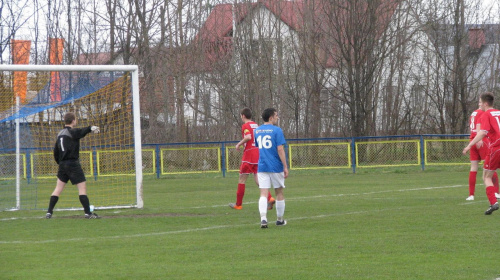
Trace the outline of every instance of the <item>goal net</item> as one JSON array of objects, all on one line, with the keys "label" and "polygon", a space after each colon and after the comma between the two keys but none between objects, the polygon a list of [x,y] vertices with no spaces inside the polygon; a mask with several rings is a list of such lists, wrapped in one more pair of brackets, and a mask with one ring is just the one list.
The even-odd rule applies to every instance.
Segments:
[{"label": "goal net", "polygon": [[[78,122],[77,127],[100,126],[100,134],[91,133],[80,140],[80,161],[87,180],[87,192],[91,203],[98,209],[130,207],[142,207],[142,167],[137,66],[98,66],[94,65],[80,66],[45,65],[0,65],[0,210],[17,209],[46,209],[55,186],[58,166],[54,160],[53,151],[57,135],[64,126],[63,116],[68,112],[75,112]],[[81,209],[77,188],[68,182],[57,205],[57,209]]]}]

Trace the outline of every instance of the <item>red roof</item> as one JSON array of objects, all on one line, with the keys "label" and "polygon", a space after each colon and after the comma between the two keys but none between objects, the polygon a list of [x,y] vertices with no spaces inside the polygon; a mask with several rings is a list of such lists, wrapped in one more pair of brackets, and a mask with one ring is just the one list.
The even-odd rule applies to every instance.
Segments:
[{"label": "red roof", "polygon": [[214,7],[198,34],[194,40],[213,41],[223,37],[232,37],[233,21],[233,7],[237,18],[235,22],[239,23],[247,16],[249,11],[261,4],[266,7],[284,22],[294,29],[299,29],[303,20],[298,18],[302,15],[303,3],[304,2],[300,1],[266,0],[268,1],[260,1],[256,3],[241,3],[234,6],[234,4],[221,4]]},{"label": "red roof", "polygon": [[75,64],[80,65],[102,65],[110,63],[111,58],[111,54],[108,52],[102,52],[98,53],[87,53],[78,55]]},{"label": "red roof", "polygon": [[[302,30],[304,26],[304,18],[308,3],[303,0],[292,1],[278,0],[260,0],[256,3],[240,3],[235,6],[232,4],[223,4],[215,6],[197,35],[193,42],[200,43],[204,46],[205,60],[203,68],[209,70],[214,68],[213,64],[231,56],[232,48],[233,8],[236,15],[236,24],[240,23],[249,13],[261,4],[292,29],[298,31]],[[397,6],[402,0],[385,0],[376,13],[382,15],[379,19],[377,35],[380,35],[387,27]],[[326,21],[327,17],[325,11],[333,8],[328,6],[332,3],[327,0],[316,2],[312,13],[316,19],[318,19],[315,32],[322,33],[331,33]],[[320,46],[328,45],[326,67],[334,67],[334,56],[337,51],[331,49],[331,43],[322,42]],[[335,6],[335,16],[346,17],[345,26],[340,29],[348,28],[349,23],[348,19],[352,19],[351,15]],[[346,6],[350,3],[346,0]],[[350,39],[346,39],[347,44]]]}]

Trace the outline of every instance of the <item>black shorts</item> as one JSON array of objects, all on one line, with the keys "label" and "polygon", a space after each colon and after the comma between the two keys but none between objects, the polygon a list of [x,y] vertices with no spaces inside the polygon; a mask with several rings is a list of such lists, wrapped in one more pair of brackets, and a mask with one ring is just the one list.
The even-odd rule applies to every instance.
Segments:
[{"label": "black shorts", "polygon": [[79,161],[64,161],[59,164],[58,174],[57,172],[57,178],[61,180],[62,182],[67,183],[69,179],[73,185],[75,185],[86,181],[86,179],[82,168]]}]

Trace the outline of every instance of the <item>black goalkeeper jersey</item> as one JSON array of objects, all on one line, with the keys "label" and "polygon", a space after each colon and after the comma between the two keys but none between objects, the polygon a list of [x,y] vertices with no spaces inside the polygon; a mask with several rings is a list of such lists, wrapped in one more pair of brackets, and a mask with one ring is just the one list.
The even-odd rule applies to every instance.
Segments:
[{"label": "black goalkeeper jersey", "polygon": [[68,126],[65,126],[64,129],[59,132],[55,145],[54,150],[54,158],[58,165],[61,162],[70,160],[71,161],[75,161],[79,159],[80,139],[87,135],[87,134],[91,132],[91,127],[81,128],[72,128]]}]

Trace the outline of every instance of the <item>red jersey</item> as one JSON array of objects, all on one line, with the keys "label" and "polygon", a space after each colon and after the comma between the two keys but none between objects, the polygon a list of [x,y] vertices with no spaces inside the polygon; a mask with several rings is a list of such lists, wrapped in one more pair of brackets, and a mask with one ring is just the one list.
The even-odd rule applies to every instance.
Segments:
[{"label": "red jersey", "polygon": [[500,147],[500,110],[494,109],[489,109],[482,115],[480,123],[480,130],[487,131],[487,136],[490,143],[490,148],[496,148]]},{"label": "red jersey", "polygon": [[470,116],[470,140],[472,140],[477,134],[477,124],[480,124],[480,119],[484,112],[480,109],[476,109]]},{"label": "red jersey", "polygon": [[251,121],[242,125],[241,129],[242,133],[242,137],[245,137],[247,135],[251,135],[251,139],[243,145],[245,145],[245,146],[242,159],[242,162],[246,162],[252,164],[258,164],[259,155],[259,151],[258,147],[255,146],[254,131],[258,126],[255,122]]}]

